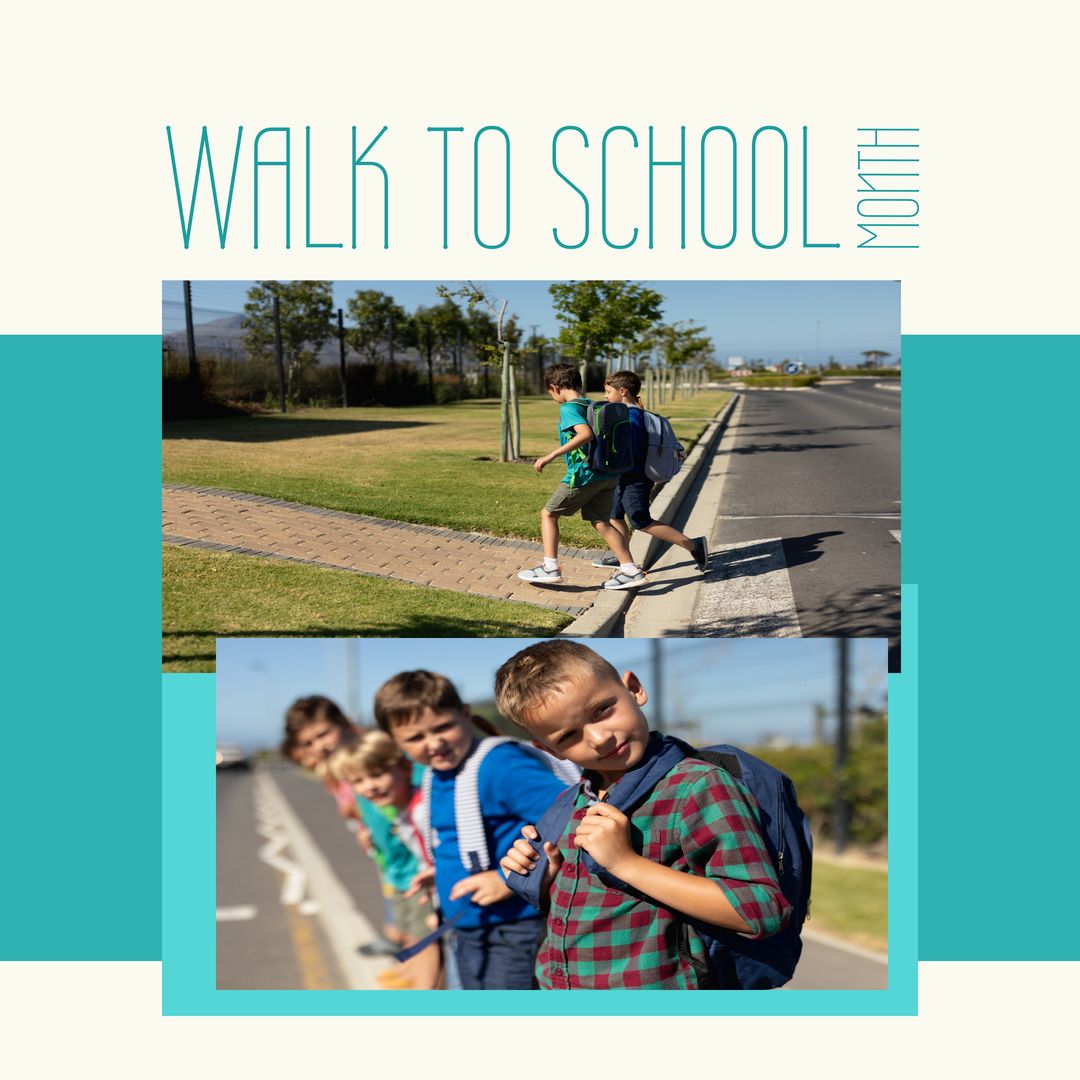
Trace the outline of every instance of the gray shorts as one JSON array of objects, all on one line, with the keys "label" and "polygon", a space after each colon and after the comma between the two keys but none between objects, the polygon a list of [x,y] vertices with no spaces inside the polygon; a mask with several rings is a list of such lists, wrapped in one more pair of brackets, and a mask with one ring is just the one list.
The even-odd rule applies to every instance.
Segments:
[{"label": "gray shorts", "polygon": [[554,516],[564,516],[573,514],[579,511],[584,520],[591,522],[606,521],[610,519],[618,477],[614,476],[601,479],[597,479],[582,487],[572,488],[561,482],[543,508]]}]

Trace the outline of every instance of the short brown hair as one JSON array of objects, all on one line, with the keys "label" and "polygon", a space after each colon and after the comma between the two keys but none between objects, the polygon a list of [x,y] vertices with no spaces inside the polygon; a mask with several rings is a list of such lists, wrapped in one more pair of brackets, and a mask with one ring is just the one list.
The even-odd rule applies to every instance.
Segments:
[{"label": "short brown hair", "polygon": [[619,370],[612,373],[606,377],[605,384],[619,389],[623,389],[636,398],[640,395],[641,379],[636,373],[630,370]]},{"label": "short brown hair", "polygon": [[545,386],[553,386],[559,389],[568,389],[581,391],[583,385],[580,371],[577,366],[566,363],[556,363],[546,368],[544,372]]},{"label": "short brown hair", "polygon": [[388,734],[381,730],[371,730],[363,733],[356,744],[336,751],[328,761],[328,771],[335,780],[342,781],[347,779],[346,774],[358,771],[369,774],[386,772],[407,762],[405,756]]},{"label": "short brown hair", "polygon": [[301,729],[314,722],[323,721],[341,729],[349,742],[355,737],[356,728],[333,700],[321,695],[312,695],[295,700],[285,714],[285,734],[280,747],[281,756],[293,759],[297,746],[297,738]]},{"label": "short brown hair", "polygon": [[499,668],[495,681],[495,703],[501,714],[528,732],[532,714],[556,690],[568,680],[590,676],[600,681],[613,680],[620,681],[619,673],[607,660],[590,648],[575,641],[559,639],[539,643],[518,652]]},{"label": "short brown hair", "polygon": [[376,693],[374,701],[374,713],[377,724],[386,733],[398,724],[409,722],[428,709],[437,713],[462,711],[465,707],[453,683],[445,676],[422,669],[398,673],[386,681]]}]

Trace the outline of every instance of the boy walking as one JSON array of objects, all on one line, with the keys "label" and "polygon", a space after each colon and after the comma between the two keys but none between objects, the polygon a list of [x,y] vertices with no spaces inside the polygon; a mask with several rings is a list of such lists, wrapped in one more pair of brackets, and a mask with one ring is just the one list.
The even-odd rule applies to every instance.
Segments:
[{"label": "boy walking", "polygon": [[549,395],[560,406],[559,425],[560,446],[538,459],[534,466],[539,474],[560,455],[565,455],[567,470],[565,476],[540,513],[544,557],[541,565],[518,572],[519,579],[538,585],[562,583],[563,579],[558,559],[559,517],[578,512],[593,525],[613,553],[611,565],[617,568],[615,574],[603,586],[607,589],[627,589],[639,587],[647,583],[646,575],[633,561],[626,539],[611,523],[614,492],[618,482],[618,476],[595,472],[590,466],[586,446],[595,437],[586,417],[590,401],[582,395],[582,382],[578,368],[569,364],[555,364],[546,369],[544,375]]},{"label": "boy walking", "polygon": [[[649,731],[642,709],[648,694],[632,672],[619,673],[597,653],[578,642],[559,640],[528,647],[503,664],[496,675],[496,703],[501,713],[530,733],[536,745],[580,766],[584,773],[566,826],[561,836],[541,837],[529,826],[500,861],[509,885],[547,911],[547,933],[537,958],[536,976],[541,989],[700,989],[715,986],[708,962],[707,945],[695,926],[703,923],[757,939],[779,932],[791,917],[792,907],[783,895],[762,836],[753,799],[722,767],[689,757],[670,738]],[[629,818],[607,801],[616,787],[623,805],[635,805]],[[544,841],[539,852],[528,839]],[[628,787],[634,799],[622,799]]]},{"label": "boy walking", "polygon": [[[703,573],[707,570],[709,553],[706,538],[702,536],[692,539],[674,527],[654,520],[650,511],[650,498],[654,482],[644,473],[648,443],[640,397],[641,380],[637,374],[627,369],[610,374],[605,383],[605,396],[608,402],[620,402],[628,406],[634,464],[633,470],[618,477],[611,515],[611,524],[628,544],[630,535],[627,518],[636,529],[683,548],[693,557],[698,569]],[[598,566],[614,565],[614,557],[606,556],[593,563]]]}]

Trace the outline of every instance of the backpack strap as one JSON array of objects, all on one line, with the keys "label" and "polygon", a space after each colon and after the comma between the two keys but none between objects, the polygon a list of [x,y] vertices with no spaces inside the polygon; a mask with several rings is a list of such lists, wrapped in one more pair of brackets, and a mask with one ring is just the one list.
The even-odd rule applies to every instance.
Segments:
[{"label": "backpack strap", "polygon": [[459,858],[464,868],[472,874],[488,870],[491,864],[479,795],[479,774],[481,765],[488,754],[498,746],[514,740],[504,736],[483,738],[464,764],[455,781],[454,800]]},{"label": "backpack strap", "polygon": [[530,842],[540,856],[530,872],[525,875],[514,873],[505,876],[506,883],[515,894],[540,910],[544,910],[546,898],[541,895],[541,888],[546,866],[546,858],[543,852],[543,844],[548,841],[556,844],[563,834],[572,815],[578,789],[576,784],[562,792],[535,825],[540,839]]}]

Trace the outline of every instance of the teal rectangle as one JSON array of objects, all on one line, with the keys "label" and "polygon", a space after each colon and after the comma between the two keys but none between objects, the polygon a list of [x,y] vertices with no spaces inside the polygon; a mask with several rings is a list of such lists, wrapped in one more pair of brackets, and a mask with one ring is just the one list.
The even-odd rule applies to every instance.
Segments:
[{"label": "teal rectangle", "polygon": [[4,532],[6,703],[0,818],[4,823],[4,861],[13,871],[0,895],[0,958],[7,960],[153,960],[160,957],[160,797],[160,337],[113,336],[3,336],[5,411],[2,434],[5,481]]},{"label": "teal rectangle", "polygon": [[[1080,336],[936,336],[904,337],[902,477],[904,536],[902,579],[919,583],[922,598],[919,775],[920,960],[1080,960],[1080,924],[1069,908],[1080,890],[1080,872],[1070,841],[1075,832],[1075,775],[1080,747],[1069,675],[1076,633],[1068,622],[1076,593],[1070,508],[1076,497],[1074,389],[1069,381],[1080,358]],[[1018,865],[1041,869],[1039,880],[1015,879],[1003,871]],[[1047,896],[1033,907],[1028,893]]]},{"label": "teal rectangle", "polygon": [[275,990],[217,990],[215,955],[215,811],[212,751],[215,738],[215,679],[212,675],[163,675],[163,790],[164,800],[163,1011],[170,1015],[621,1015],[913,1015],[916,1010],[916,848],[918,653],[918,589],[903,588],[905,673],[889,677],[890,746],[889,765],[889,985],[887,990],[808,990],[779,993],[711,993],[582,991],[574,994],[514,992],[451,992]]}]

